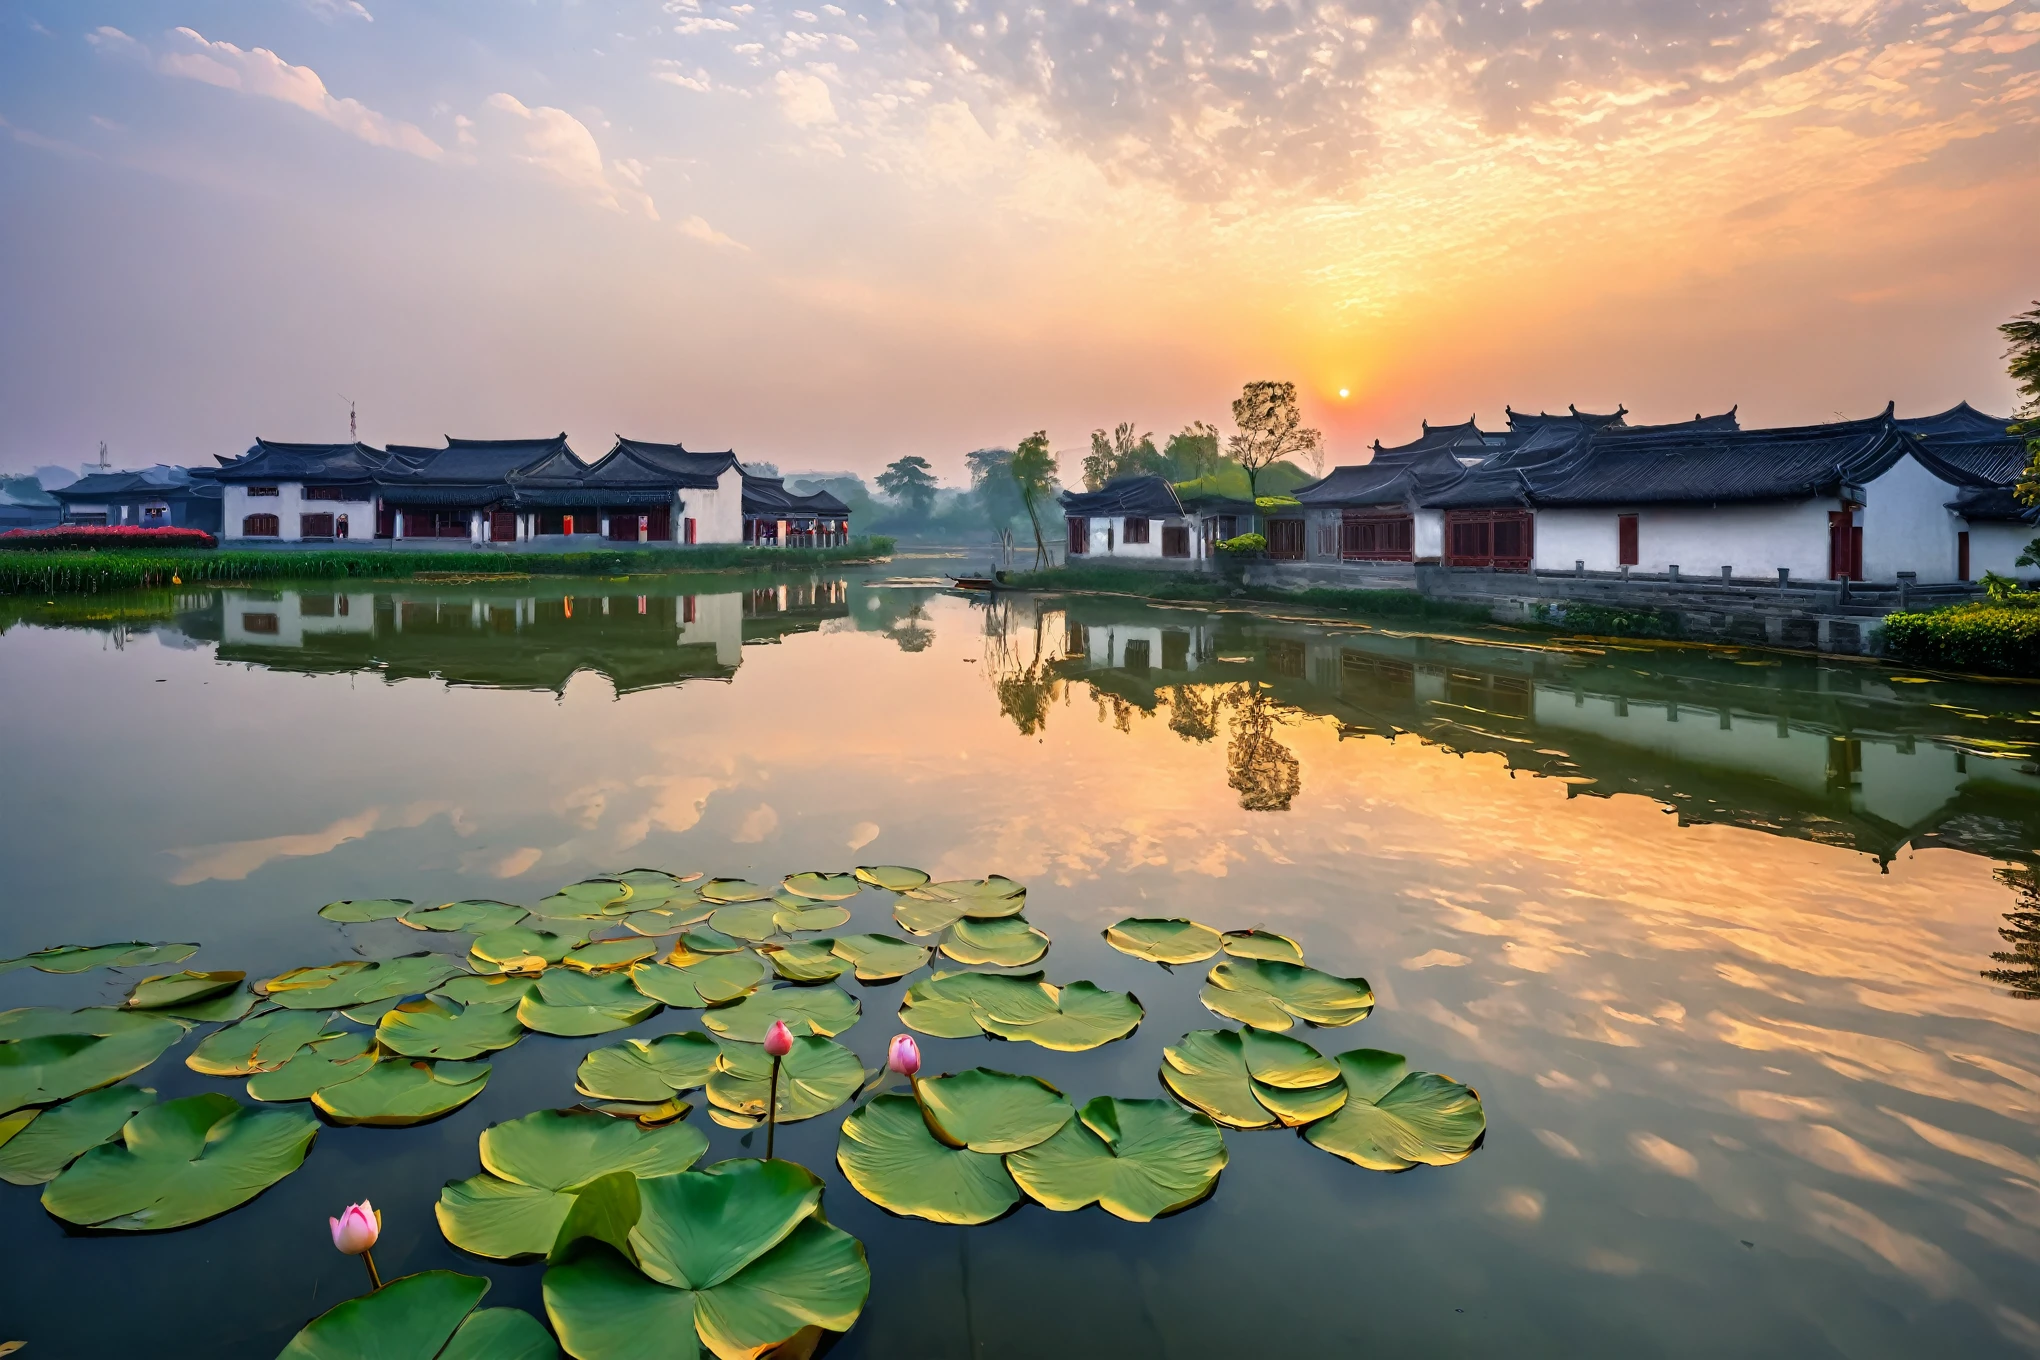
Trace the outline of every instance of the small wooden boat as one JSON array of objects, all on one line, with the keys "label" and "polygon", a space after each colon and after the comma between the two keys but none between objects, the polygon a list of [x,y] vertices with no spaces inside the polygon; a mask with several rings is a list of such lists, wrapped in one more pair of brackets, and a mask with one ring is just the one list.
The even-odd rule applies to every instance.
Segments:
[{"label": "small wooden boat", "polygon": [[1001,584],[994,575],[980,574],[948,574],[953,586],[957,590],[992,592],[1000,588]]}]

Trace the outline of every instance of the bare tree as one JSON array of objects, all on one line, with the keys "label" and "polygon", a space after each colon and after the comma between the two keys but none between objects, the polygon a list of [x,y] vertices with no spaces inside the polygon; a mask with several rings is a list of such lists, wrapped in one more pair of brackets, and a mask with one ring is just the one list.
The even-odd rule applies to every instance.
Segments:
[{"label": "bare tree", "polygon": [[1260,471],[1283,459],[1312,454],[1321,447],[1321,432],[1301,426],[1294,382],[1255,381],[1245,384],[1241,397],[1232,403],[1233,417],[1239,432],[1228,439],[1228,452],[1247,474],[1251,497],[1258,499],[1257,476]]}]

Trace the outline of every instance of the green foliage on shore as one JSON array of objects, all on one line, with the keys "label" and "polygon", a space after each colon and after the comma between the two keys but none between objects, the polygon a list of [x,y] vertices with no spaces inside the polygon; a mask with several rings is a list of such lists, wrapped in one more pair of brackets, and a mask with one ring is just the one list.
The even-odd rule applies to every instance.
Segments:
[{"label": "green foliage on shore", "polygon": [[403,580],[426,574],[565,576],[618,576],[680,571],[774,570],[869,561],[892,553],[890,538],[866,537],[836,548],[756,548],[737,545],[708,545],[690,548],[602,550],[566,553],[537,553],[447,550],[429,551],[200,551],[175,553],[105,552],[0,552],[0,595],[86,594],[181,585],[296,579]]},{"label": "green foliage on shore", "polygon": [[1435,599],[1407,590],[1312,587],[1287,591],[1262,585],[1233,584],[1206,574],[1106,566],[1080,566],[1028,573],[1007,573],[1005,584],[1020,589],[1128,595],[1162,602],[1207,603],[1265,602],[1307,607],[1335,613],[1396,619],[1474,623],[1493,622],[1489,608],[1476,603]]},{"label": "green foliage on shore", "polygon": [[1903,663],[1946,670],[2040,678],[2040,595],[2018,595],[2002,601],[1965,603],[1932,610],[1889,614],[1882,623],[1886,657]]},{"label": "green foliage on shore", "polygon": [[1537,604],[1534,615],[1537,624],[1562,629],[1567,632],[1600,637],[1623,637],[1671,639],[1684,636],[1683,621],[1675,611],[1648,607],[1626,608],[1576,602],[1560,605]]}]

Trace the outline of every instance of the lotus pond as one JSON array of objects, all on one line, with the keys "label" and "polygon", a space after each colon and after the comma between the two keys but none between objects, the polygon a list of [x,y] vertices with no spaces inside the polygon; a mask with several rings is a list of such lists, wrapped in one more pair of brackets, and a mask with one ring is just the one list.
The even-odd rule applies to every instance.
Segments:
[{"label": "lotus pond", "polygon": [[[1785,656],[1463,630],[1452,635],[1097,598],[964,600],[892,571],[813,576],[201,590],[10,607],[0,651],[10,784],[0,936],[0,1338],[46,1355],[543,1357],[1033,1355],[1464,1354],[2024,1355],[2040,1348],[2029,1282],[2040,1247],[2040,692]],[[331,1242],[326,1219],[365,1198],[380,1212],[380,1289]],[[889,1041],[919,1041],[919,1081],[885,1071]],[[763,1042],[776,1019],[794,1036],[777,1069]]]}]

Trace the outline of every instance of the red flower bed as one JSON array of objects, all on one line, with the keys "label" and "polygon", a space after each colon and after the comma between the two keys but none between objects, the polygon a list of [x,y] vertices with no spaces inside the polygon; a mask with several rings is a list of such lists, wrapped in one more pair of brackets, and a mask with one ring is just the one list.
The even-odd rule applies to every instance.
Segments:
[{"label": "red flower bed", "polygon": [[0,549],[61,549],[66,550],[108,548],[188,549],[213,549],[218,543],[212,534],[198,529],[175,527],[64,525],[46,528],[10,530],[0,534]]}]

